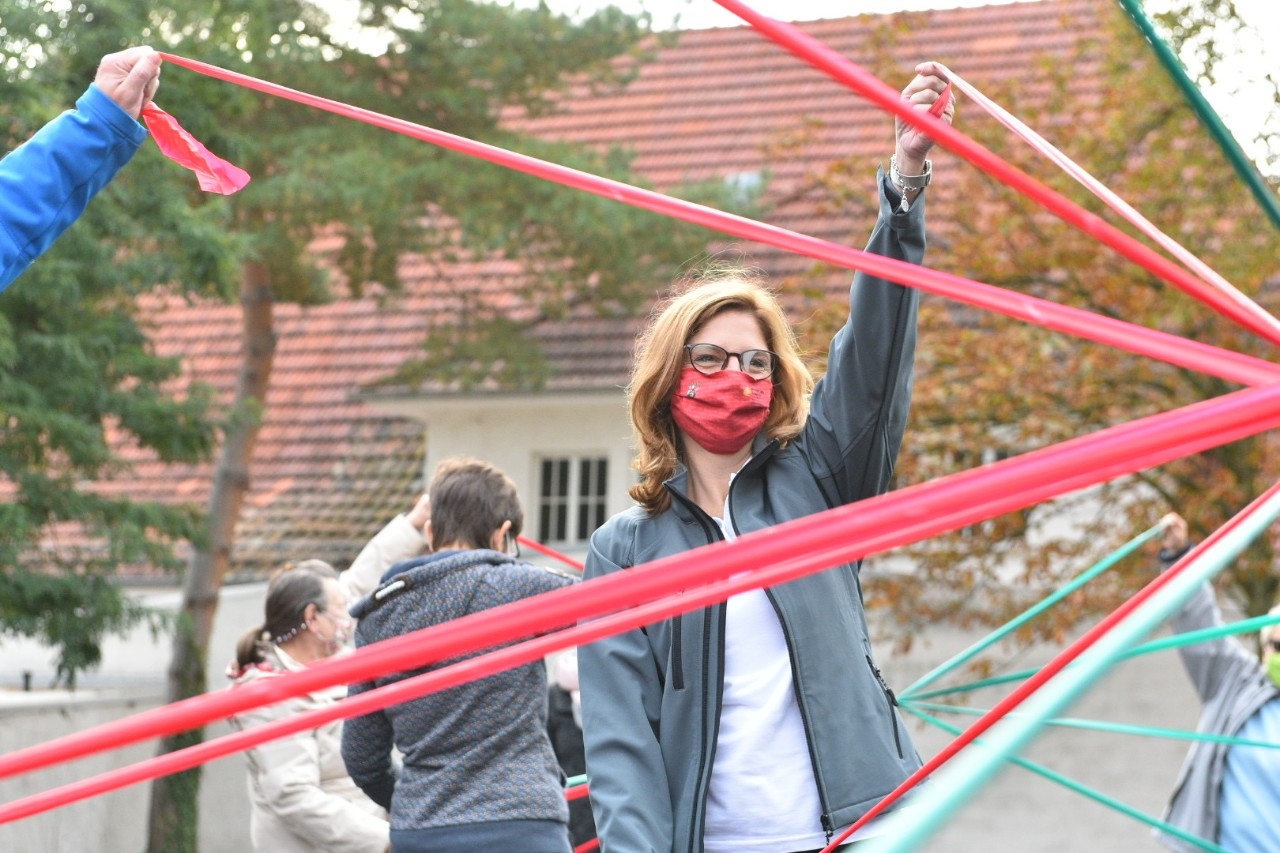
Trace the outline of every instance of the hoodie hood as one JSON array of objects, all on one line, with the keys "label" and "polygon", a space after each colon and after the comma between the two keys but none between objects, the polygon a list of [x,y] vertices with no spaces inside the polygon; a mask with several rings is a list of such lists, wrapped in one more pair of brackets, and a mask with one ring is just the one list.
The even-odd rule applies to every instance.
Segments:
[{"label": "hoodie hood", "polygon": [[[351,616],[361,621],[370,614],[409,590],[428,587],[458,572],[484,565],[494,566],[519,562],[516,558],[498,551],[486,549],[440,551],[396,564],[385,573],[380,584],[373,592],[350,607]],[[465,615],[465,609],[459,607],[457,616]]]}]

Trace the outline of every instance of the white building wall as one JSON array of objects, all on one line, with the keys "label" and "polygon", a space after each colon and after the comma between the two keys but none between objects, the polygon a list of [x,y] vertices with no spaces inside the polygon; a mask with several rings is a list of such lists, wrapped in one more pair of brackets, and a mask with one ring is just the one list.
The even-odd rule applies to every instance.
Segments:
[{"label": "white building wall", "polygon": [[[516,481],[526,516],[525,533],[536,539],[536,510],[538,502],[539,463],[543,457],[603,456],[608,459],[608,516],[633,505],[627,491],[637,480],[630,466],[632,460],[630,427],[621,391],[572,394],[545,393],[418,399],[378,406],[387,412],[420,420],[427,426],[426,477],[428,482],[438,462],[454,456],[478,457],[499,467]],[[570,556],[582,558],[586,546],[564,548]]]}]

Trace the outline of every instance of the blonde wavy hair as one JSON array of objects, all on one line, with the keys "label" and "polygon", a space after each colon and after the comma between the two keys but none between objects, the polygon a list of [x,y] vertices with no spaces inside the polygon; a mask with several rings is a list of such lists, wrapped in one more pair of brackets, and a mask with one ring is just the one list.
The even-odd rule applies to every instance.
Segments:
[{"label": "blonde wavy hair", "polygon": [[774,384],[771,407],[763,429],[769,438],[786,443],[798,436],[805,421],[814,381],[802,359],[792,328],[775,293],[766,285],[764,277],[751,269],[716,269],[676,285],[672,296],[656,307],[653,319],[638,339],[633,370],[627,394],[636,452],[632,467],[640,474],[640,482],[628,492],[651,516],[669,508],[671,497],[662,484],[671,477],[680,461],[678,434],[671,413],[671,400],[686,361],[684,346],[715,316],[725,311],[746,311],[757,318],[768,348],[779,355],[779,363],[771,379]]}]

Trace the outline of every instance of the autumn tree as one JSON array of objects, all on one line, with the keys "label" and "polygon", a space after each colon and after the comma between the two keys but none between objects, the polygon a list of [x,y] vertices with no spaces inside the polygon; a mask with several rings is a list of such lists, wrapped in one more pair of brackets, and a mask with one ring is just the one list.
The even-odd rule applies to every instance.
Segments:
[{"label": "autumn tree", "polygon": [[[1280,308],[1276,260],[1280,255],[1280,237],[1254,205],[1215,145],[1123,12],[1099,4],[1107,37],[1079,44],[1077,56],[1045,56],[1021,86],[970,81],[1048,138],[1166,232],[1273,313]],[[1221,395],[1237,387],[1221,380],[936,298],[926,298],[921,317],[921,346],[912,416],[898,470],[899,483],[915,483],[1039,448],[1123,422]],[[914,564],[914,571],[892,574],[869,587],[870,605],[893,609],[903,642],[937,618],[994,623],[1004,621],[1173,509],[1187,517],[1196,535],[1205,536],[1280,476],[1273,439],[1260,435],[930,540],[896,553]],[[963,162],[949,159],[945,185],[932,189],[930,265],[974,279],[1264,358],[1273,357],[1269,345]],[[1081,205],[1132,231],[1090,195],[971,104],[962,104],[959,128]],[[1137,559],[1113,578],[1096,581],[1029,629],[1058,640],[1081,616],[1109,611],[1151,576],[1152,566]],[[1250,615],[1263,612],[1274,602],[1280,580],[1274,543],[1260,540],[1229,571],[1228,589]],[[1228,4],[1179,5],[1177,36],[1196,41],[1202,80],[1222,55]]]},{"label": "autumn tree", "polygon": [[[124,566],[176,567],[177,546],[185,540],[200,541],[197,515],[191,508],[129,499],[127,495],[83,489],[83,484],[121,472],[112,444],[124,440],[175,463],[206,459],[216,436],[207,418],[209,397],[196,387],[177,393],[178,362],[157,357],[135,315],[135,297],[177,277],[198,286],[212,286],[207,253],[219,251],[222,237],[204,241],[206,252],[184,253],[177,249],[185,236],[210,226],[209,218],[192,213],[149,151],[143,150],[51,250],[0,296],[0,443],[0,635],[35,637],[55,649],[57,678],[74,685],[78,673],[99,663],[102,637],[156,617],[129,601],[112,580]],[[98,40],[96,31],[72,37],[66,18],[29,3],[9,3],[0,26],[0,72],[5,94],[0,106],[0,148],[10,151],[74,101],[90,82],[101,55],[121,47],[119,40]],[[122,251],[128,245],[149,247],[144,251]]]}]

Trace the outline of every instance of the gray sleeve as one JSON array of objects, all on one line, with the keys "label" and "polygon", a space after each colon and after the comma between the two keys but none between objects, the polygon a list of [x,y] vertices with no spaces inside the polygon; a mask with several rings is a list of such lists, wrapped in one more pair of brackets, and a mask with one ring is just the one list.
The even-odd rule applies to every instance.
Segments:
[{"label": "gray sleeve", "polygon": [[[389,812],[396,783],[396,772],[392,759],[393,734],[390,722],[381,710],[345,720],[342,732],[341,753],[348,774],[370,799]],[[349,696],[354,696],[372,689],[376,686],[373,682],[353,683],[349,688]]]},{"label": "gray sleeve", "polygon": [[[1238,640],[1230,636],[1178,647],[1179,655],[1186,671],[1202,702],[1208,703],[1214,700],[1226,686],[1236,684],[1251,671],[1259,667],[1257,660],[1245,650]],[[1186,603],[1171,618],[1171,626],[1175,634],[1216,627],[1225,624],[1210,585],[1204,582]]]},{"label": "gray sleeve", "polygon": [[[581,687],[584,738],[591,803],[603,851],[670,851],[673,831],[671,798],[658,737],[662,683],[645,630],[637,629],[596,641],[579,649],[579,675]],[[594,536],[584,575],[585,580],[622,570],[597,549]]]},{"label": "gray sleeve", "polygon": [[[849,319],[831,343],[827,372],[815,387],[809,417],[798,445],[836,506],[880,494],[889,488],[906,425],[913,385],[919,292],[858,271],[851,286]],[[880,215],[865,251],[918,265],[923,259],[925,243],[924,196],[920,196],[906,213],[896,211],[897,194],[882,173],[878,176]]]}]

